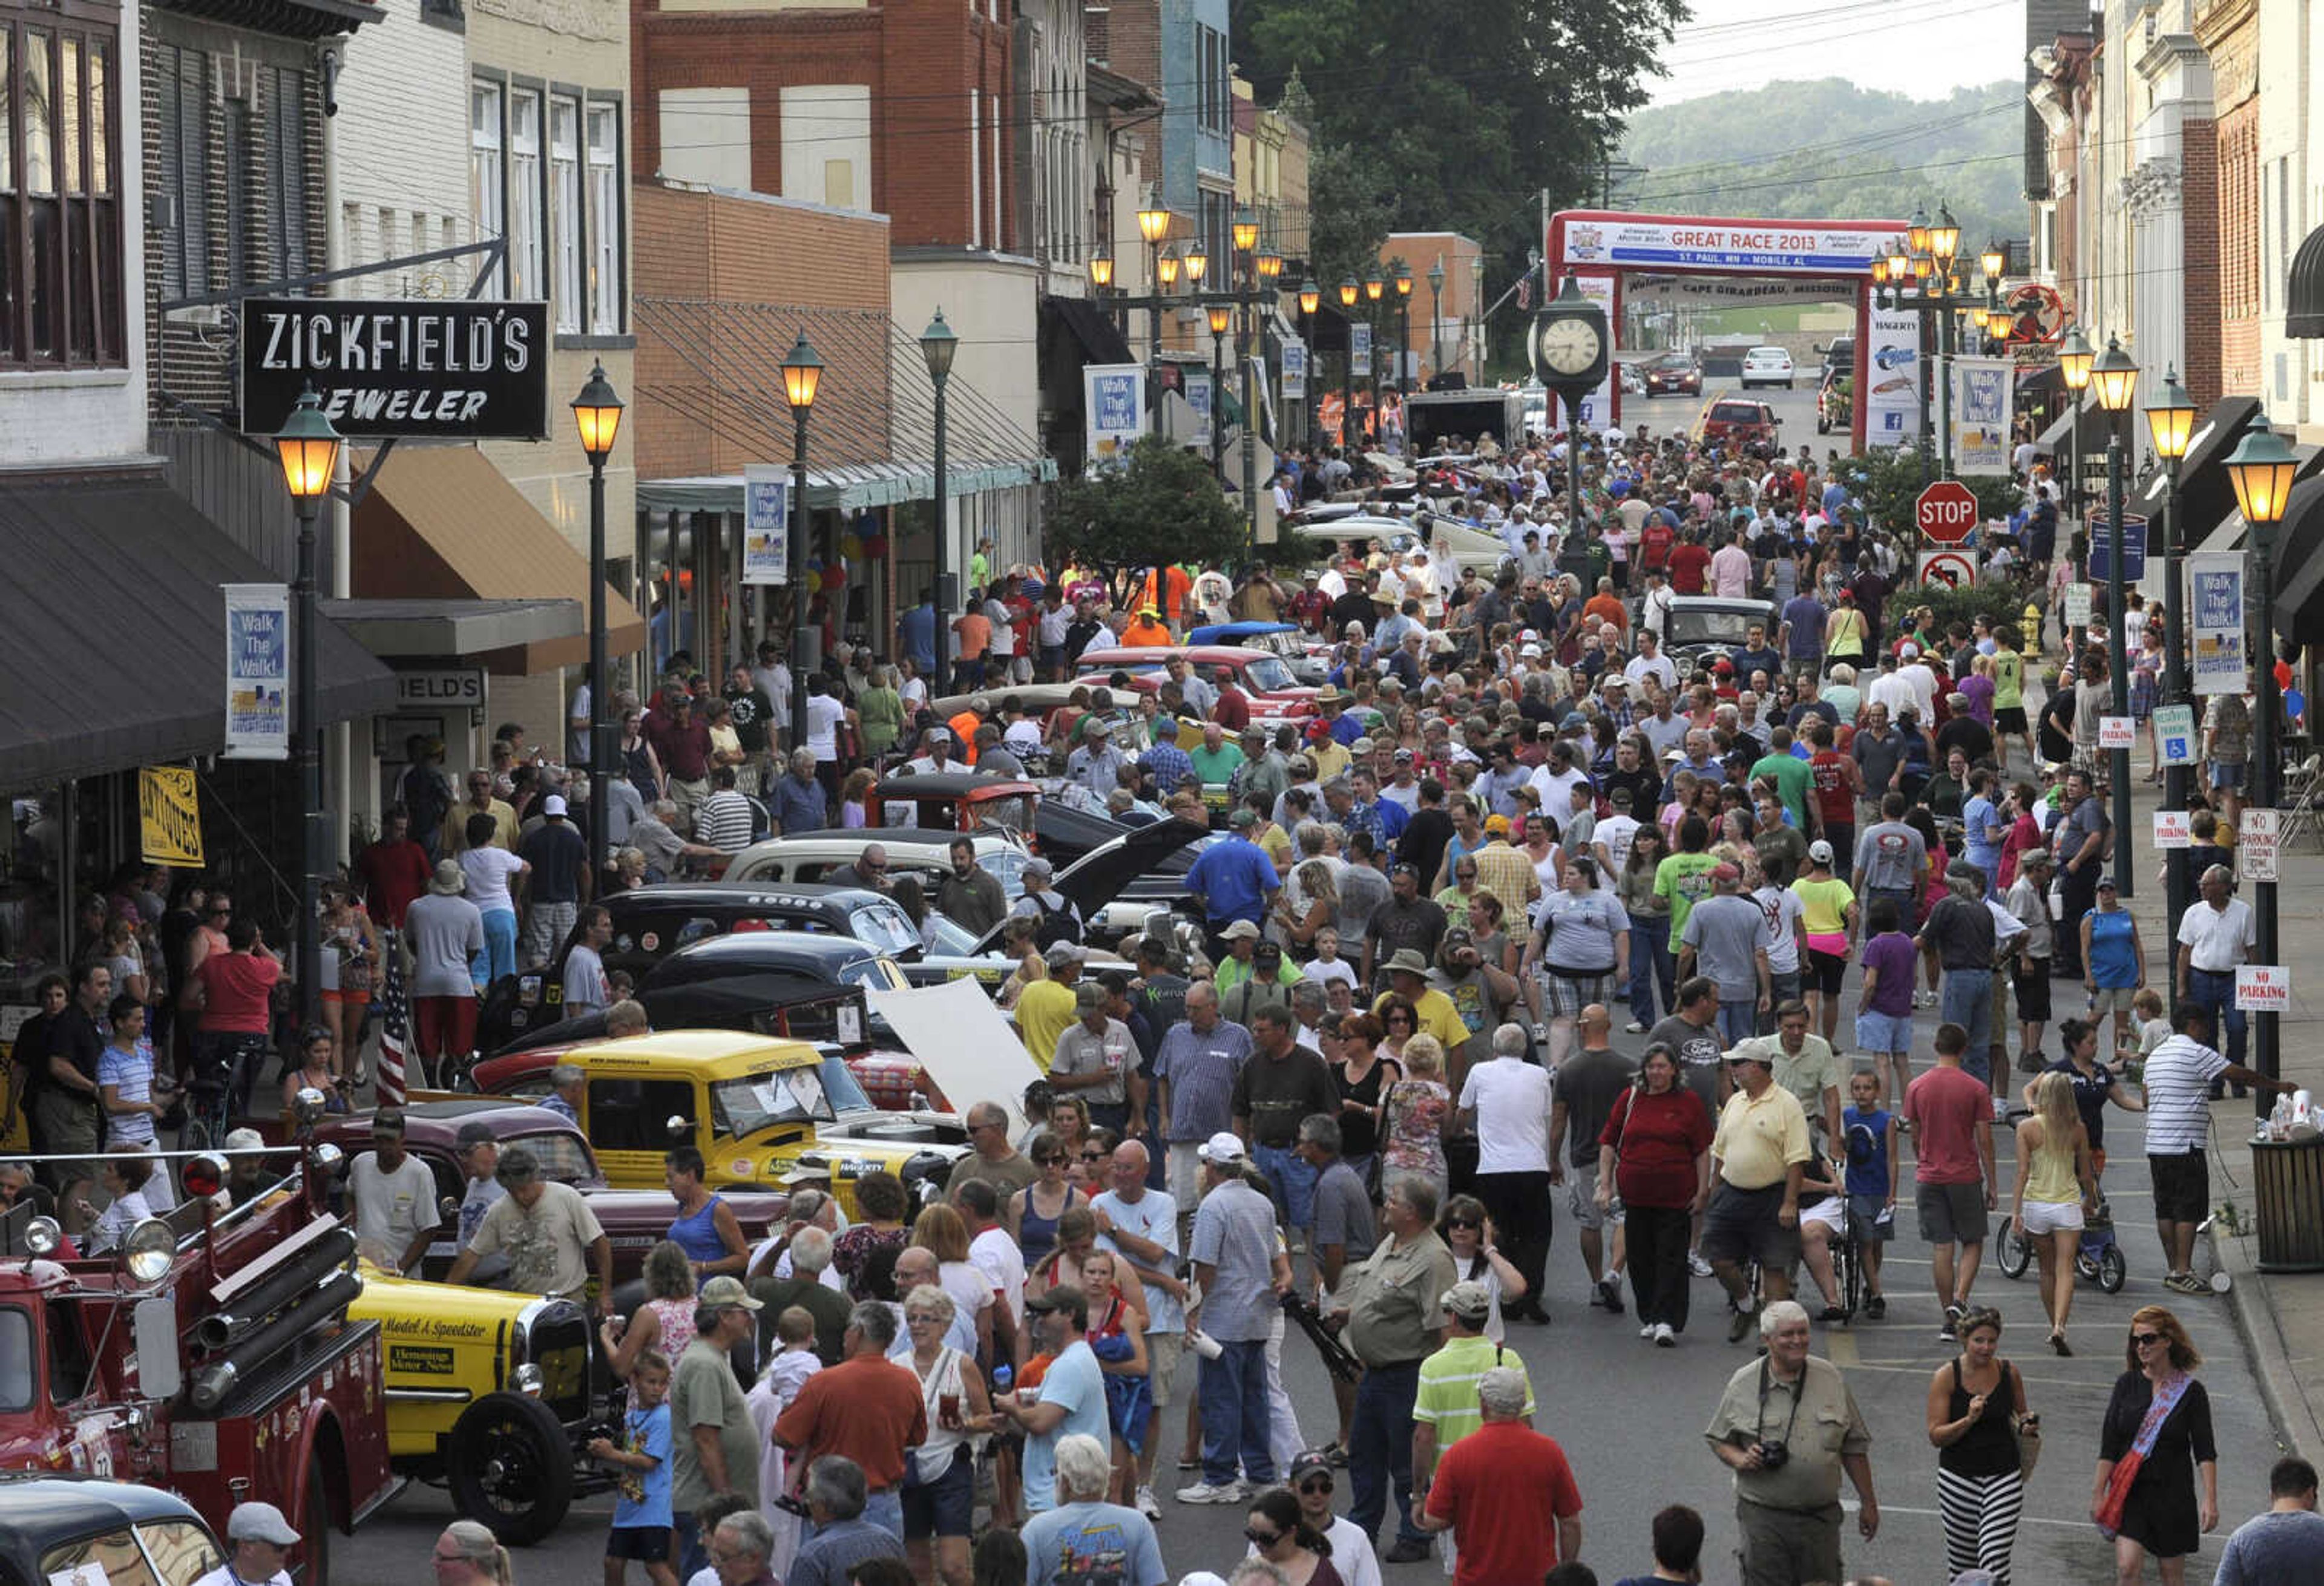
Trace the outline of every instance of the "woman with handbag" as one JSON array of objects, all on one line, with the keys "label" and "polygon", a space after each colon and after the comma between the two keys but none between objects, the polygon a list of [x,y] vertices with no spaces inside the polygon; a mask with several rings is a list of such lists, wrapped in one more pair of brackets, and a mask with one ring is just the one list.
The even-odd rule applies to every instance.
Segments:
[{"label": "woman with handbag", "polygon": [[2216,1451],[2207,1392],[2193,1373],[2202,1361],[2179,1319],[2162,1306],[2146,1306],[2133,1314],[2126,1352],[2127,1369],[2117,1379],[2104,1420],[2093,1485],[2092,1518],[2115,1545],[2116,1586],[2129,1586],[2144,1578],[2145,1559],[2153,1556],[2163,1586],[2181,1586],[2187,1557],[2218,1524]]},{"label": "woman with handbag", "polygon": [[1618,1194],[1624,1209],[1628,1271],[1644,1338],[1661,1347],[1674,1347],[1689,1317],[1688,1253],[1691,1214],[1709,1201],[1710,1148],[1715,1131],[1709,1110],[1682,1077],[1676,1055],[1666,1043],[1650,1043],[1642,1057],[1638,1081],[1618,1099],[1600,1134],[1596,1197],[1602,1210]]},{"label": "woman with handbag", "polygon": [[1939,1451],[1939,1494],[1949,1576],[1977,1569],[1989,1572],[1995,1586],[2007,1586],[2025,1479],[2038,1450],[2038,1418],[2026,1412],[2024,1382],[2015,1364],[1997,1357],[2002,1319],[1992,1307],[1975,1307],[1960,1320],[1961,1353],[1934,1372],[1927,1394],[1926,1414],[1929,1440]]}]

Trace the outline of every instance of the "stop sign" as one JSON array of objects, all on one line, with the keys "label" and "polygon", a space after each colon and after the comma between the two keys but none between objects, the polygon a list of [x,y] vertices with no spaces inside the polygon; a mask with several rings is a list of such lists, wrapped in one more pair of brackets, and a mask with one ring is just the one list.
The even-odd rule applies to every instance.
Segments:
[{"label": "stop sign", "polygon": [[1978,522],[1978,505],[1974,493],[1960,481],[1939,481],[1925,487],[1915,500],[1915,523],[1923,539],[1932,543],[1948,545],[1962,543]]}]

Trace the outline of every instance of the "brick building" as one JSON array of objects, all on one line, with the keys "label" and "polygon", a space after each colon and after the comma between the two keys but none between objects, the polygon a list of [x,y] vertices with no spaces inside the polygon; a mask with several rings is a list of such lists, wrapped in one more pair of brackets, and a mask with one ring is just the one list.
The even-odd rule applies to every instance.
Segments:
[{"label": "brick building", "polygon": [[2260,391],[2260,239],[2258,147],[2257,0],[2211,0],[2197,7],[2193,29],[2210,60],[2213,79],[2213,140],[2217,203],[2212,245],[2218,277],[2219,378],[2223,390],[2253,392]]},{"label": "brick building", "polygon": [[[680,572],[675,623],[701,662],[748,653],[762,637],[782,641],[792,626],[792,590],[742,582],[745,469],[791,461],[796,438],[778,366],[802,333],[826,364],[808,423],[808,559],[842,578],[814,595],[807,611],[811,654],[836,637],[894,653],[894,617],[929,588],[936,558],[933,391],[918,340],[927,321],[904,318],[892,296],[894,247],[886,217],[776,197],[659,180],[634,188],[637,235],[639,535],[647,553]],[[1024,559],[1038,530],[1039,484],[1055,471],[1029,449],[1001,406],[964,373],[965,346],[947,387],[948,569],[958,579],[977,540],[991,538],[1001,563]]]}]

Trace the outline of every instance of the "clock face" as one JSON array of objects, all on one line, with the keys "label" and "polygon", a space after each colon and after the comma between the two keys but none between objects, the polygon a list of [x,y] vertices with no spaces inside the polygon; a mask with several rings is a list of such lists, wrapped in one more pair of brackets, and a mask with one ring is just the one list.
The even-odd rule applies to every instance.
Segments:
[{"label": "clock face", "polygon": [[1542,364],[1551,372],[1564,375],[1579,375],[1590,371],[1600,357],[1603,345],[1600,334],[1590,319],[1572,316],[1546,321],[1538,334],[1537,347]]}]

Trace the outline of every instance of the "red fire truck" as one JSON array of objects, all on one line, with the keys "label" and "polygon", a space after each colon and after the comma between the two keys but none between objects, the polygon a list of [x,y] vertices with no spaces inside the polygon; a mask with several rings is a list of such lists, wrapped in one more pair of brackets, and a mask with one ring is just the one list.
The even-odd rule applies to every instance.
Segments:
[{"label": "red fire truck", "polygon": [[185,1201],[167,1214],[139,1221],[104,1253],[85,1257],[29,1199],[0,1216],[0,1469],[79,1472],[176,1489],[222,1535],[235,1503],[259,1498],[281,1507],[304,1537],[292,1565],[308,1586],[326,1581],[331,1532],[349,1532],[399,1487],[389,1469],[382,1352],[377,1323],[346,1320],[346,1308],[361,1286],[352,1268],[354,1237],[323,1203],[336,1147],[284,1147],[230,1171],[221,1156],[181,1157]]}]

